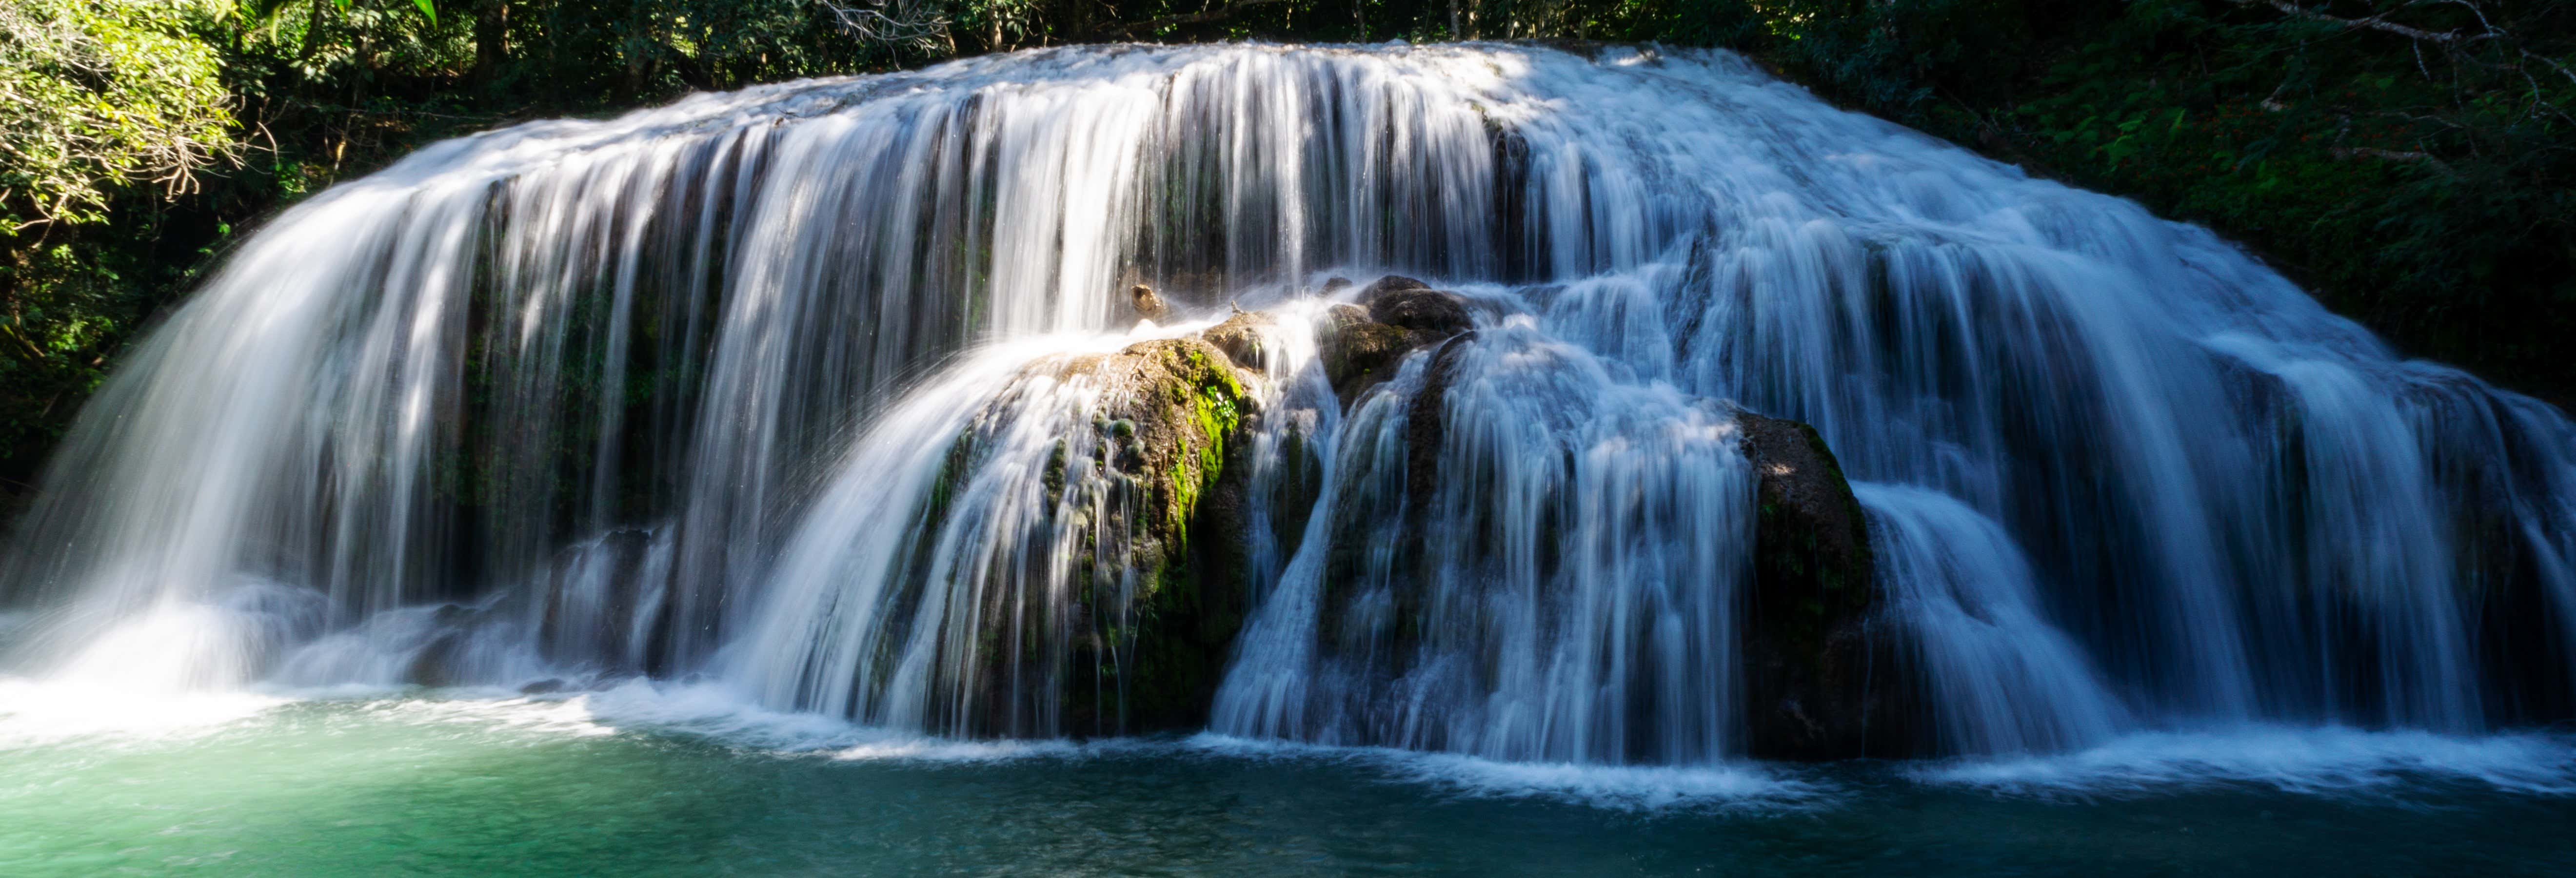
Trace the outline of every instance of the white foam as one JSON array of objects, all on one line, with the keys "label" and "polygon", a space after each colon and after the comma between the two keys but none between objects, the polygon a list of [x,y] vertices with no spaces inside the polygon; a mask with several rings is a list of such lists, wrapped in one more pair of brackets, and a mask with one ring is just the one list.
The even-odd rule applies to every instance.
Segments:
[{"label": "white foam", "polygon": [[503,698],[447,697],[423,698],[395,698],[362,702],[356,709],[365,716],[404,725],[461,724],[489,732],[528,733],[538,736],[603,737],[617,734],[622,730],[615,723],[602,722],[583,696],[566,699],[530,697]]},{"label": "white foam", "polygon": [[1374,768],[1399,781],[1425,785],[1470,798],[1545,798],[1616,810],[1706,809],[1711,808],[1761,810],[1808,809],[1832,805],[1838,790],[1822,780],[1793,776],[1787,768],[1747,762],[1734,762],[1689,766],[1635,766],[1501,761],[1460,754],[1411,751],[1371,747],[1340,747],[1242,738],[1204,732],[1185,740],[1184,746],[1206,753],[1238,758],[1271,758],[1337,761]]},{"label": "white foam", "polygon": [[285,699],[244,692],[193,692],[138,694],[103,689],[83,683],[0,678],[0,750],[45,746],[88,739],[130,742],[188,738],[210,733],[284,703]]},{"label": "white foam", "polygon": [[2576,795],[2576,737],[2533,733],[2467,737],[2416,731],[2369,731],[2344,727],[2302,728],[2255,726],[2219,731],[2156,732],[2127,735],[2105,745],[2068,754],[1956,760],[1914,767],[1907,774],[1926,783],[1975,787],[2008,794],[2051,796],[2127,795],[2248,783],[2301,793],[2393,793],[2428,781],[2480,783],[2504,791],[2543,795]]},{"label": "white foam", "polygon": [[55,745],[162,743],[192,739],[233,727],[278,707],[300,703],[336,703],[344,710],[335,719],[413,726],[467,727],[478,733],[508,736],[593,738],[629,734],[678,734],[756,752],[837,760],[984,761],[1034,757],[1073,757],[1134,748],[1135,742],[987,741],[949,739],[868,727],[826,715],[777,711],[757,706],[724,685],[629,679],[601,689],[525,695],[506,688],[476,687],[435,690],[369,685],[266,689],[259,691],[161,693],[107,689],[75,682],[0,678],[0,751]]},{"label": "white foam", "polygon": [[393,715],[433,720],[487,723],[506,728],[586,737],[630,733],[681,734],[753,751],[851,761],[874,760],[982,761],[1042,755],[1072,755],[1085,750],[1068,741],[980,741],[948,739],[868,727],[823,714],[778,711],[758,706],[729,686],[711,683],[667,683],[635,678],[595,691],[486,699],[402,700],[379,709]]},{"label": "white foam", "polygon": [[[1084,759],[1110,755],[1294,761],[1331,766],[1471,798],[1546,799],[1616,810],[1810,810],[1838,806],[1850,792],[1807,769],[1748,761],[1672,767],[1499,761],[1466,755],[1284,742],[1202,733],[1185,739],[1041,740],[959,740],[867,727],[834,717],[763,709],[721,684],[656,682],[638,678],[590,691],[522,695],[502,689],[400,690],[361,688],[226,693],[138,694],[20,678],[0,678],[0,751],[68,744],[118,746],[191,740],[249,723],[278,707],[301,702],[340,702],[352,718],[410,726],[463,726],[496,735],[585,738],[638,734],[694,736],[756,754],[844,761],[971,763],[1032,759]],[[2044,798],[2121,798],[2244,784],[2300,794],[2401,796],[2461,783],[2526,795],[2576,796],[2576,735],[2527,733],[2470,737],[2410,731],[2252,726],[2232,729],[2135,733],[2094,748],[2066,754],[1948,760],[1904,765],[1895,771],[1918,783]]]},{"label": "white foam", "polygon": [[717,684],[659,684],[637,678],[607,690],[574,697],[598,723],[625,728],[700,736],[733,746],[790,755],[820,755],[836,761],[904,760],[931,761],[986,761],[1050,755],[1077,755],[1088,749],[1063,740],[959,740],[870,727],[822,714],[778,711],[758,706],[730,687]]}]

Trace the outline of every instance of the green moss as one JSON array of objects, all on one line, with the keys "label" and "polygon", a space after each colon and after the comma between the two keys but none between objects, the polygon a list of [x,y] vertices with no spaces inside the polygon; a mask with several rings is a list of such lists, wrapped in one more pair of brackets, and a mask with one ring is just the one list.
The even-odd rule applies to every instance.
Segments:
[{"label": "green moss", "polygon": [[956,491],[970,474],[974,443],[974,431],[970,428],[961,432],[952,442],[933,484],[930,498],[923,513],[930,520],[935,521],[944,517]]},{"label": "green moss", "polygon": [[1042,475],[1048,505],[1052,507],[1061,501],[1065,484],[1067,467],[1068,443],[1063,439],[1058,439],[1053,445]]},{"label": "green moss", "polygon": [[1230,369],[1198,346],[1172,346],[1163,353],[1177,380],[1162,390],[1170,404],[1179,409],[1185,421],[1197,435],[1183,438],[1184,446],[1172,460],[1165,494],[1169,504],[1161,513],[1167,541],[1176,548],[1187,545],[1188,522],[1202,495],[1222,477],[1228,438],[1241,424],[1240,402],[1246,391]]}]

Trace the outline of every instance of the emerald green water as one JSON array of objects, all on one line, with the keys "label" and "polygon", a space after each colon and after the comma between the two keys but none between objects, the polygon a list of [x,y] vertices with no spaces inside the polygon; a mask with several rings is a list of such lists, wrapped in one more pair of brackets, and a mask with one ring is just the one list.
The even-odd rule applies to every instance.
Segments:
[{"label": "emerald green water", "polygon": [[880,739],[826,721],[737,710],[705,696],[632,684],[613,692],[533,700],[493,693],[61,706],[28,688],[0,687],[0,875],[330,875],[1345,874],[2359,874],[2576,874],[2576,745],[2559,736],[2459,739],[2333,731],[2261,730],[2137,740],[2104,751],[2020,763],[1731,767],[1696,771],[1525,766],[1387,752],[1271,747],[1205,737],[1091,744],[974,744]]}]

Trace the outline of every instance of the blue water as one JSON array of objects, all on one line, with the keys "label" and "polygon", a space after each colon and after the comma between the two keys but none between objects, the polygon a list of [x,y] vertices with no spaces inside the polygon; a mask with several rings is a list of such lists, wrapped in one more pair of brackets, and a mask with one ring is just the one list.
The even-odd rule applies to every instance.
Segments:
[{"label": "blue water", "polygon": [[1924,875],[2411,874],[2568,875],[2576,865],[2576,739],[2547,735],[2463,738],[2340,730],[2249,729],[2225,734],[2134,736],[2098,750],[2033,760],[1639,769],[1512,764],[1394,751],[1288,747],[1207,736],[1085,743],[972,743],[880,735],[829,721],[733,707],[717,693],[632,684],[614,691],[534,698],[467,692],[222,697],[150,704],[53,703],[39,688],[1,686],[0,783],[0,875],[151,875],[1532,874]]}]

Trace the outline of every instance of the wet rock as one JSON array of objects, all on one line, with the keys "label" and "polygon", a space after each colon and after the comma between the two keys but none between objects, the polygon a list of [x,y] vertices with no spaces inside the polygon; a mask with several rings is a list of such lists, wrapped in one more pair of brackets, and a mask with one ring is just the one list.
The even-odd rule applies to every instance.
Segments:
[{"label": "wet rock", "polygon": [[1131,305],[1137,317],[1159,323],[1166,322],[1171,315],[1171,310],[1165,301],[1151,286],[1142,283],[1132,286],[1129,292]]},{"label": "wet rock", "polygon": [[[1753,475],[1754,544],[1737,633],[1742,665],[1744,751],[1759,758],[1805,760],[1919,755],[1926,739],[1914,725],[1920,700],[1897,625],[1879,625],[1880,600],[1866,517],[1837,461],[1818,433],[1807,424],[1740,411],[1734,414]],[[1450,387],[1470,378],[1464,356],[1475,334],[1451,334],[1429,357],[1421,388],[1405,403],[1403,495],[1399,498],[1343,497],[1353,513],[1335,518],[1318,630],[1319,642],[1345,656],[1376,656],[1374,673],[1402,676],[1421,634],[1420,547],[1397,544],[1391,556],[1367,554],[1368,529],[1390,515],[1410,515],[1435,499],[1442,485]],[[1326,315],[1326,366],[1347,401],[1355,400],[1436,329],[1401,326],[1344,305]],[[1446,295],[1402,287],[1380,295],[1373,306],[1409,295]]]},{"label": "wet rock", "polygon": [[[1076,358],[1060,365],[1061,371],[1086,373],[1106,388],[1094,422],[1117,452],[1100,463],[1116,497],[1073,543],[1091,553],[1075,595],[1093,629],[1074,650],[1075,677],[1063,685],[1063,727],[1076,734],[1113,734],[1200,727],[1205,723],[1230,648],[1245,616],[1244,502],[1246,478],[1240,456],[1254,402],[1230,352],[1201,337],[1145,341],[1110,355]],[[1061,484],[1061,455],[1046,474],[1051,487]],[[1267,316],[1237,315],[1247,327]]]},{"label": "wet rock", "polygon": [[568,688],[566,682],[560,679],[549,678],[525,684],[517,690],[521,695],[537,695],[561,692]]},{"label": "wet rock", "polygon": [[1891,636],[1874,625],[1879,601],[1866,517],[1833,455],[1813,426],[1739,411],[1742,448],[1756,476],[1756,540],[1753,570],[1740,636],[1744,667],[1747,753],[1758,758],[1806,760],[1909,755],[1915,740],[1905,725],[1912,713],[1901,708],[1907,677]]},{"label": "wet rock", "polygon": [[1368,305],[1370,318],[1376,322],[1398,326],[1433,337],[1445,337],[1473,329],[1473,321],[1462,299],[1452,294],[1428,289],[1403,289],[1376,296]]},{"label": "wet rock", "polygon": [[1402,357],[1418,345],[1413,333],[1403,328],[1373,321],[1364,308],[1345,304],[1329,308],[1317,329],[1318,355],[1327,378],[1346,408],[1366,390],[1391,377]]},{"label": "wet rock", "polygon": [[1449,338],[1432,356],[1422,386],[1408,401],[1406,426],[1407,460],[1407,497],[1415,504],[1429,503],[1438,486],[1439,464],[1446,437],[1446,391],[1457,379],[1464,348],[1477,336],[1473,331]]},{"label": "wet rock", "polygon": [[1364,288],[1358,298],[1360,303],[1364,305],[1370,304],[1380,297],[1393,292],[1431,289],[1426,282],[1410,277],[1392,274],[1380,278]]},{"label": "wet rock", "polygon": [[1235,438],[1251,399],[1226,352],[1205,340],[1185,338],[1145,341],[1110,355],[1077,359],[1071,368],[1087,371],[1107,387],[1102,415],[1116,432],[1132,433],[1123,439],[1133,456],[1118,462],[1127,475],[1144,481],[1156,500],[1152,536],[1178,538],[1172,531],[1184,525],[1200,492],[1219,478],[1231,438]]},{"label": "wet rock", "polygon": [[1266,370],[1269,365],[1269,352],[1266,346],[1266,331],[1277,323],[1274,317],[1265,312],[1245,312],[1237,310],[1225,321],[1201,333],[1201,337],[1222,351],[1239,367],[1256,371]]},{"label": "wet rock", "polygon": [[[630,646],[648,645],[665,615],[663,603],[668,592],[667,569],[658,574],[648,568],[654,535],[648,531],[623,528],[571,546],[559,552],[549,578],[538,628],[539,643],[548,656],[585,661],[599,657],[628,655]],[[647,670],[618,662],[610,668],[619,671]],[[647,620],[631,629],[625,620]]]},{"label": "wet rock", "polygon": [[425,612],[426,617],[416,617],[417,625],[387,629],[372,635],[390,653],[408,648],[411,654],[401,678],[407,683],[434,688],[458,686],[489,680],[488,676],[478,673],[479,657],[474,650],[471,636],[476,626],[491,623],[488,610],[450,604],[414,611]]},{"label": "wet rock", "polygon": [[1356,403],[1366,392],[1393,375],[1407,353],[1472,329],[1473,321],[1463,300],[1452,294],[1430,289],[1415,279],[1391,275],[1372,284],[1361,296],[1366,306],[1343,304],[1328,309],[1318,328],[1319,355],[1327,377],[1346,408]]}]

